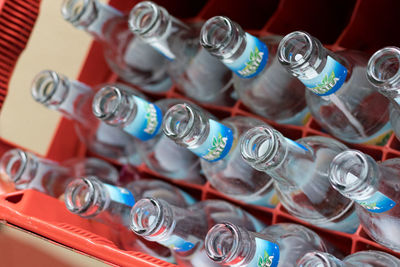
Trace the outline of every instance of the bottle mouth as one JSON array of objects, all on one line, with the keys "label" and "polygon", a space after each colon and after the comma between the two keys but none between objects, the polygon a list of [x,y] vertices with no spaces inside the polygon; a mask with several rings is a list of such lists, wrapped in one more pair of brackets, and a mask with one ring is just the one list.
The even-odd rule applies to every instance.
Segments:
[{"label": "bottle mouth", "polygon": [[121,105],[122,101],[122,95],[121,91],[117,88],[113,86],[106,86],[96,93],[93,99],[92,106],[92,110],[94,115],[98,118],[104,121],[107,121],[115,117],[116,114]]},{"label": "bottle mouth", "polygon": [[0,171],[2,175],[3,176],[10,181],[14,182],[12,183],[17,183],[21,178],[27,167],[28,160],[28,156],[27,153],[19,149],[12,149],[3,154],[0,161]]},{"label": "bottle mouth", "polygon": [[135,203],[131,211],[130,218],[130,227],[132,231],[139,235],[144,236],[149,236],[155,234],[159,231],[164,229],[160,229],[161,223],[163,216],[163,211],[159,202],[152,198],[144,198]]},{"label": "bottle mouth", "polygon": [[67,209],[73,213],[81,215],[85,213],[88,215],[92,215],[96,211],[90,212],[90,209],[96,201],[95,187],[92,180],[97,178],[89,177],[88,178],[84,178],[73,180],[67,187],[65,193],[65,202]]},{"label": "bottle mouth", "polygon": [[200,44],[205,48],[211,52],[216,51],[227,46],[232,38],[233,29],[232,25],[232,21],[228,18],[223,16],[216,16],[209,19],[202,27],[200,35]]},{"label": "bottle mouth", "polygon": [[77,26],[82,22],[89,19],[89,18],[84,17],[89,15],[90,14],[95,14],[95,12],[93,12],[89,9],[95,9],[95,5],[93,0],[64,0],[61,7],[61,13],[64,19],[72,24]]},{"label": "bottle mouth", "polygon": [[221,223],[215,225],[209,230],[205,239],[205,246],[206,252],[209,258],[218,263],[227,263],[231,261],[237,253],[239,245],[240,236],[240,232],[234,224],[228,223]]},{"label": "bottle mouth", "polygon": [[295,68],[300,66],[307,62],[310,58],[312,53],[313,47],[312,37],[308,33],[300,31],[295,31],[285,36],[281,41],[278,47],[278,59],[280,63],[291,68]]},{"label": "bottle mouth", "polygon": [[61,103],[56,97],[56,92],[62,81],[60,76],[56,72],[49,70],[44,70],[35,76],[32,83],[31,92],[32,95],[35,100],[36,101],[43,104],[47,106],[58,105]]},{"label": "bottle mouth", "polygon": [[367,77],[371,83],[377,86],[387,86],[390,90],[391,85],[400,81],[400,49],[396,47],[386,47],[376,52],[369,60],[367,68]]},{"label": "bottle mouth", "polygon": [[316,251],[312,252],[309,252],[304,255],[299,261],[296,266],[307,267],[334,267],[337,265],[332,265],[331,262],[326,254],[322,252]]},{"label": "bottle mouth", "polygon": [[154,3],[150,1],[145,1],[137,4],[130,12],[128,23],[131,30],[135,33],[141,35],[145,34],[151,30],[157,23],[160,13],[160,7]]},{"label": "bottle mouth", "polygon": [[169,138],[174,139],[179,139],[183,138],[189,134],[194,125],[194,112],[192,107],[187,104],[176,104],[169,109],[166,113],[164,117],[163,124],[163,131]]}]

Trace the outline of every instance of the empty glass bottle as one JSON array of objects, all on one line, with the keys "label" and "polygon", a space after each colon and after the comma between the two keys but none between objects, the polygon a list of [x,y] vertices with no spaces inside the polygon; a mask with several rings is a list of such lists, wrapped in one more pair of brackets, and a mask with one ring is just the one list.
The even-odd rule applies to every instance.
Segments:
[{"label": "empty glass bottle", "polygon": [[334,157],[341,152],[347,149],[345,145],[333,139],[320,136],[303,137],[295,142],[285,137],[277,131],[267,126],[260,126],[247,131],[243,136],[241,142],[241,152],[244,160],[254,168],[269,174],[274,181],[275,189],[283,206],[293,215],[297,217],[320,227],[351,233],[355,232],[359,224],[352,201],[342,196],[331,186],[328,175],[329,165]]},{"label": "empty glass bottle", "polygon": [[205,246],[207,254],[214,262],[224,266],[247,267],[259,266],[284,267],[296,266],[296,261],[309,251],[317,250],[325,252],[327,249],[322,239],[313,231],[301,225],[282,223],[269,226],[257,234],[253,232],[231,223],[227,222],[216,225],[210,229],[205,240]]},{"label": "empty glass bottle", "polygon": [[330,254],[325,252],[318,251],[310,252],[304,255],[298,262],[296,266],[301,267],[362,267],[366,266],[377,267],[386,267],[391,266],[396,267],[400,267],[400,260],[393,256],[385,252],[377,251],[369,250],[371,251],[363,251],[352,254],[341,260]]},{"label": "empty glass bottle", "polygon": [[106,162],[96,158],[81,158],[71,159],[63,163],[59,163],[35,155],[35,154],[19,149],[11,149],[2,155],[0,162],[0,175],[14,185],[15,189],[21,190],[26,189],[33,189],[57,198],[63,194],[69,182],[78,177],[86,175],[95,175],[104,181],[114,184],[118,183],[119,174],[117,170],[111,165]]},{"label": "empty glass bottle", "polygon": [[359,151],[353,150],[349,150],[341,153],[334,158],[330,167],[330,179],[333,187],[346,197],[355,201],[357,213],[360,219],[362,225],[367,234],[377,242],[393,250],[400,252],[400,182],[400,158],[391,159],[381,163],[377,163],[373,158]]},{"label": "empty glass bottle", "polygon": [[400,66],[400,48],[396,47],[386,47],[376,52],[369,60],[367,70],[367,76],[369,80],[378,90],[381,93],[387,97],[391,103],[389,107],[390,113],[390,119],[391,125],[397,138],[400,140]]},{"label": "empty glass bottle", "polygon": [[[74,121],[77,134],[81,141],[87,146],[89,150],[101,156],[118,161],[123,164],[139,165],[141,162],[140,157],[133,142],[134,138],[126,133],[115,127],[110,126],[97,119],[93,114],[91,108],[91,103],[97,88],[92,88],[76,80],[70,80],[66,77],[49,69],[41,72],[34,78],[31,90],[32,95],[35,100],[47,107],[58,111],[67,118]],[[137,95],[142,97],[142,94],[125,85],[119,84],[117,86],[131,90]]]},{"label": "empty glass bottle", "polygon": [[136,5],[131,11],[129,21],[129,25],[132,31],[143,40],[169,59],[168,72],[180,91],[188,96],[201,102],[214,102],[219,105],[231,103],[232,100],[228,94],[232,84],[231,80],[232,76],[231,71],[199,45],[199,29],[192,25],[187,25],[169,14],[164,8],[149,1],[143,1]]},{"label": "empty glass bottle", "polygon": [[214,56],[219,59],[237,75],[233,75],[234,88],[238,95],[240,100],[252,111],[269,119],[277,121],[278,123],[287,124],[304,125],[309,117],[309,112],[305,100],[305,89],[303,84],[287,72],[281,65],[275,57],[278,45],[282,37],[276,36],[270,36],[259,39],[244,31],[238,24],[223,16],[217,16],[208,20],[202,27],[200,42],[203,47]]},{"label": "empty glass bottle", "polygon": [[62,14],[65,20],[69,22],[77,28],[82,29],[93,36],[98,41],[102,44],[105,58],[110,68],[117,74],[126,81],[136,85],[140,86],[145,90],[152,92],[159,92],[168,90],[172,84],[170,79],[167,74],[166,69],[167,60],[151,47],[138,38],[133,35],[129,29],[127,23],[128,17],[111,6],[101,3],[97,0],[64,0],[62,6]]},{"label": "empty glass bottle", "polygon": [[285,36],[280,43],[278,49],[278,58],[282,65],[294,76],[304,83],[308,89],[306,93],[306,101],[313,117],[322,127],[336,137],[350,143],[376,144],[381,145],[385,144],[390,136],[391,130],[389,119],[388,100],[371,86],[368,82],[365,75],[367,62],[367,57],[362,53],[355,51],[342,51],[334,53],[324,48],[319,40],[304,32],[296,31]]},{"label": "empty glass bottle", "polygon": [[241,157],[239,143],[242,134],[247,130],[255,126],[265,124],[261,121],[253,118],[237,116],[222,120],[221,122],[216,121],[205,111],[193,105],[185,104],[177,104],[168,110],[164,117],[163,126],[164,133],[178,144],[190,150],[201,158],[201,166],[204,174],[213,187],[222,193],[242,201],[253,204],[274,207],[278,201],[273,189],[272,181],[266,173],[258,171],[250,167]]},{"label": "empty glass bottle", "polygon": [[131,216],[131,227],[132,231],[148,240],[167,246],[172,250],[179,266],[188,266],[203,267],[218,266],[207,257],[204,248],[204,239],[209,228],[215,224],[224,221],[229,221],[253,231],[260,231],[265,226],[249,214],[229,203],[223,201],[211,200],[200,202],[186,209],[181,208],[171,205],[161,199],[145,198],[137,202],[132,209]]},{"label": "empty glass bottle", "polygon": [[163,115],[170,107],[184,101],[177,99],[164,99],[151,103],[137,96],[132,92],[119,87],[107,86],[98,91],[93,100],[93,113],[100,119],[109,125],[118,127],[128,134],[139,139],[144,142],[136,142],[135,144],[143,160],[149,168],[167,177],[175,179],[183,179],[186,181],[196,183],[201,183],[205,180],[200,174],[200,164],[198,158],[185,148],[179,146],[163,134],[161,130]]}]

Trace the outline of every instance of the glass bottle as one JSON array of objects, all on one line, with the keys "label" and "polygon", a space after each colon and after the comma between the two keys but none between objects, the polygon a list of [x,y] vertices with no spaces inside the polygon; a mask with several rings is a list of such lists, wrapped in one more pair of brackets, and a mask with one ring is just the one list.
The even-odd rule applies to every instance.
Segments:
[{"label": "glass bottle", "polygon": [[[57,110],[65,117],[75,122],[75,127],[77,134],[80,139],[87,147],[91,151],[99,155],[109,159],[118,161],[123,164],[139,165],[141,162],[140,157],[134,144],[134,138],[117,128],[109,126],[96,118],[93,114],[91,109],[91,105],[95,92],[98,88],[92,88],[87,85],[75,80],[70,80],[63,75],[50,70],[44,70],[35,76],[31,89],[32,96],[35,100],[50,109]],[[119,84],[117,86],[131,90],[137,95],[142,97],[142,94],[125,85]]]},{"label": "glass bottle", "polygon": [[232,84],[232,75],[229,69],[224,66],[219,60],[210,55],[199,43],[199,28],[194,25],[187,25],[169,14],[164,8],[149,1],[143,1],[138,4],[131,10],[129,20],[129,25],[132,31],[144,41],[157,50],[169,60],[168,69],[168,73],[179,89],[186,95],[200,102],[211,102],[220,105],[233,103],[229,95]]},{"label": "glass bottle", "polygon": [[359,224],[352,201],[340,195],[330,184],[328,175],[329,165],[334,157],[341,152],[347,149],[345,145],[333,139],[320,136],[303,137],[295,142],[285,137],[277,131],[267,126],[260,126],[247,131],[243,136],[241,144],[241,152],[245,161],[257,170],[266,172],[272,177],[277,194],[283,206],[293,215],[303,220],[320,227],[351,233],[355,232]]},{"label": "glass bottle", "polygon": [[0,173],[5,180],[14,185],[15,189],[19,190],[30,189],[34,189],[48,195],[58,198],[63,194],[69,182],[78,177],[85,175],[95,175],[104,181],[114,184],[118,183],[119,175],[117,170],[111,165],[106,162],[96,158],[77,158],[68,160],[62,163],[58,163],[54,161],[37,156],[35,154],[19,149],[11,149],[2,155],[0,162]]},{"label": "glass bottle", "polygon": [[309,90],[306,90],[306,101],[312,115],[321,127],[336,137],[349,143],[356,143],[384,145],[390,136],[391,130],[389,119],[388,100],[371,86],[368,82],[365,75],[367,62],[367,57],[359,51],[342,51],[334,53],[324,48],[318,40],[305,32],[297,31],[285,36],[280,43],[278,49],[278,58],[282,65],[294,76],[304,83]]},{"label": "glass bottle", "polygon": [[93,100],[93,114],[98,118],[109,125],[117,127],[132,136],[144,142],[136,142],[137,149],[142,159],[147,165],[151,169],[167,177],[174,179],[183,179],[186,181],[194,183],[200,183],[204,182],[204,178],[200,174],[200,164],[198,158],[189,151],[184,148],[179,146],[163,134],[161,130],[163,115],[170,107],[184,101],[177,99],[164,99],[151,103],[137,96],[132,92],[119,87],[107,86],[98,91]]},{"label": "glass bottle", "polygon": [[310,251],[319,250],[324,252],[328,250],[322,239],[313,231],[303,226],[295,224],[282,223],[269,226],[260,232],[256,233],[244,228],[229,222],[225,222],[217,225],[210,229],[205,240],[205,246],[207,254],[214,262],[222,266],[249,267],[257,266],[286,267],[296,266],[296,261],[306,253]]},{"label": "glass bottle", "polygon": [[239,140],[245,131],[255,126],[264,124],[264,122],[253,118],[237,116],[225,119],[220,122],[216,121],[204,110],[192,105],[186,104],[177,104],[168,110],[164,117],[163,126],[164,133],[178,144],[186,148],[200,157],[201,166],[205,176],[213,187],[222,193],[228,196],[251,204],[274,207],[278,201],[273,189],[272,181],[266,173],[258,171],[250,167],[242,158],[240,154]]},{"label": "glass bottle", "polygon": [[265,226],[252,216],[244,211],[225,201],[213,200],[202,201],[186,209],[181,208],[171,205],[161,199],[145,198],[137,202],[132,209],[131,216],[131,227],[132,231],[148,240],[167,246],[172,250],[179,266],[188,266],[203,267],[218,266],[207,257],[204,248],[204,239],[209,228],[215,224],[224,221],[230,221],[253,231],[260,231]]},{"label": "glass bottle", "polygon": [[395,251],[400,252],[400,182],[400,158],[391,159],[381,163],[377,163],[373,158],[359,151],[353,150],[349,150],[341,153],[334,158],[330,167],[330,180],[334,188],[346,197],[353,200],[356,204],[356,210],[363,228],[368,235],[377,242]]},{"label": "glass bottle", "polygon": [[167,65],[167,60],[158,53],[153,48],[134,36],[129,29],[127,23],[128,17],[119,11],[108,5],[101,3],[97,0],[64,0],[61,9],[64,19],[77,28],[84,30],[93,36],[96,40],[102,44],[104,56],[110,68],[119,76],[126,81],[139,86],[145,90],[151,92],[160,92],[168,90],[172,84],[170,79],[166,71]]},{"label": "glass bottle", "polygon": [[389,107],[390,113],[390,119],[391,125],[398,140],[400,140],[400,66],[400,49],[397,47],[385,47],[374,54],[369,60],[367,70],[367,76],[369,80],[378,90],[381,93],[387,97],[391,103]]},{"label": "glass bottle", "polygon": [[334,256],[328,253],[319,251],[308,252],[298,261],[297,266],[300,267],[359,267],[363,266],[384,267],[392,266],[396,267],[400,266],[400,260],[393,256],[385,252],[369,250],[370,251],[363,251],[357,252],[348,256],[342,260],[340,260]]},{"label": "glass bottle", "polygon": [[217,58],[235,73],[233,77],[234,88],[240,99],[251,111],[279,123],[286,124],[304,125],[309,117],[309,112],[306,106],[304,85],[285,70],[275,57],[281,36],[269,36],[258,39],[258,38],[244,31],[238,24],[223,16],[217,16],[210,19],[203,25],[200,36],[200,43],[209,53]]}]

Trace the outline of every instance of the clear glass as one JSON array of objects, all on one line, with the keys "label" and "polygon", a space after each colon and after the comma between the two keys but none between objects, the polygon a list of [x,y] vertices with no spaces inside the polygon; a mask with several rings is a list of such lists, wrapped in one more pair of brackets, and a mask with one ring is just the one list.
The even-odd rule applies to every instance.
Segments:
[{"label": "clear glass", "polygon": [[230,90],[232,87],[232,76],[231,71],[217,59],[212,56],[204,49],[199,45],[199,27],[195,25],[187,25],[170,15],[164,8],[149,1],[143,1],[136,5],[130,12],[129,25],[132,31],[143,40],[169,59],[168,69],[168,73],[179,89],[186,95],[200,102],[209,102],[216,103],[220,105],[229,104],[233,102],[230,96]]},{"label": "clear glass", "polygon": [[[109,159],[118,161],[122,164],[140,165],[141,161],[135,145],[135,139],[118,128],[107,125],[96,118],[93,114],[91,108],[91,103],[97,88],[92,88],[80,82],[74,80],[70,80],[66,77],[49,69],[41,72],[34,78],[31,89],[32,96],[38,102],[51,109],[56,110],[69,119],[74,121],[77,134],[80,139],[87,147],[91,151],[99,155]],[[125,85],[117,84],[120,88],[125,88],[142,97],[142,94]]]},{"label": "clear glass", "polygon": [[283,206],[294,216],[320,227],[353,233],[357,230],[358,221],[352,201],[340,195],[330,184],[328,175],[329,165],[334,157],[348,147],[333,139],[319,136],[304,137],[295,142],[286,138],[279,132],[269,127],[264,126],[253,128],[244,134],[241,144],[241,152],[243,157],[249,165],[258,170],[268,173],[274,180],[275,189]]},{"label": "clear glass", "polygon": [[390,113],[390,121],[396,137],[400,140],[400,69],[400,49],[397,47],[385,47],[374,54],[369,60],[367,70],[367,77],[377,90],[388,98],[391,103],[389,107]]},{"label": "clear glass", "polygon": [[128,17],[117,10],[96,0],[64,0],[61,9],[64,19],[79,29],[83,29],[94,37],[98,41],[102,44],[105,58],[110,68],[124,80],[133,84],[140,86],[145,90],[151,92],[160,92],[168,90],[172,84],[167,73],[167,60],[150,46],[143,42],[140,38],[136,38],[129,29],[127,23]]},{"label": "clear glass", "polygon": [[[65,203],[68,210],[84,218],[90,218],[110,226],[114,236],[116,237],[117,245],[122,248],[127,250],[140,251],[150,255],[167,261],[172,262],[173,258],[171,252],[166,248],[157,244],[153,244],[141,238],[137,238],[129,234],[128,229],[130,220],[129,215],[132,206],[113,199],[105,184],[101,182],[94,176],[80,179],[76,179],[70,183],[65,191]],[[147,194],[144,192],[139,192],[140,186],[135,190],[142,194]],[[137,195],[135,198],[139,198]]]},{"label": "clear glass", "polygon": [[179,266],[219,266],[207,258],[204,249],[204,239],[208,230],[213,225],[225,221],[232,221],[241,226],[258,231],[262,229],[263,225],[253,217],[245,212],[229,203],[222,201],[214,200],[200,202],[186,209],[175,207],[162,200],[150,198],[138,201],[133,208],[131,214],[131,227],[132,231],[148,240],[167,245],[173,250],[176,259]]},{"label": "clear glass", "polygon": [[[267,36],[259,39],[268,47],[268,61],[262,71],[252,78],[243,78],[237,75],[233,75],[234,88],[238,95],[240,100],[252,111],[269,119],[284,123],[298,114],[304,111],[306,107],[305,96],[305,87],[302,83],[287,72],[280,64],[275,56],[281,36]],[[238,24],[223,16],[217,16],[210,19],[203,25],[200,36],[200,44],[211,54],[225,63],[232,63],[244,55],[248,42],[247,38],[255,38],[248,35]]]},{"label": "clear glass", "polygon": [[[251,168],[242,158],[240,154],[239,140],[244,132],[253,127],[259,125],[266,125],[261,121],[253,118],[237,116],[220,121],[222,124],[230,128],[233,133],[233,143],[231,148],[227,155],[223,158],[213,162],[201,159],[201,166],[204,174],[213,187],[222,193],[231,197],[248,203],[272,207],[276,205],[278,201],[274,193],[272,181],[266,173]],[[210,115],[205,111],[192,105],[186,104],[178,104],[169,109],[164,118],[163,127],[164,133],[178,144],[190,149],[198,147],[207,140],[210,130]]]},{"label": "clear glass", "polygon": [[[367,155],[359,151],[353,150],[348,150],[337,155],[332,162],[330,168],[330,179],[333,187],[346,197],[355,201],[357,213],[364,230],[373,239],[377,242],[395,251],[400,252],[400,216],[400,199],[400,159],[396,158],[388,160],[382,163],[376,163],[374,159]],[[386,211],[378,213],[369,211],[356,202],[361,203],[376,195],[377,191],[394,201],[397,205]]]},{"label": "clear glass", "polygon": [[111,165],[99,159],[93,158],[80,159],[76,158],[60,163],[36,156],[35,154],[19,149],[11,149],[3,154],[0,160],[0,173],[3,179],[14,185],[15,189],[21,190],[26,189],[34,189],[48,195],[58,198],[63,194],[69,182],[78,177],[86,175],[98,175],[104,181],[111,183],[117,183],[119,178],[118,171]]},{"label": "clear glass", "polygon": [[367,267],[386,267],[391,266],[395,267],[400,266],[400,260],[389,254],[384,252],[371,250],[369,251],[363,251],[352,254],[341,260],[330,254],[325,252],[317,251],[310,252],[306,254],[298,261],[297,266],[302,267],[358,267],[362,266]]},{"label": "clear glass", "polygon": [[389,115],[388,105],[389,101],[369,84],[366,78],[366,73],[367,57],[360,52],[354,51],[342,51],[334,53],[324,48],[318,40],[307,33],[297,31],[286,35],[282,40],[278,48],[278,58],[282,65],[294,76],[300,79],[306,80],[310,80],[317,77],[324,69],[327,64],[329,56],[347,69],[347,76],[342,86],[335,92],[331,94],[323,96],[319,96],[315,94],[310,90],[306,90],[306,101],[312,115],[319,124],[326,130],[334,136],[349,143],[370,143],[384,145],[390,136]]},{"label": "clear glass", "polygon": [[[138,103],[134,93],[122,88],[106,86],[97,92],[93,100],[93,113],[100,119],[109,125],[117,127],[129,134],[139,138],[131,129],[131,125],[138,120],[143,119],[138,116],[145,116],[143,123],[149,124],[149,121],[154,121],[158,124],[162,117],[170,107],[184,101],[177,99],[163,99],[147,105],[146,112],[138,112]],[[164,176],[174,179],[181,179],[193,183],[203,183],[204,179],[200,174],[200,163],[197,157],[186,149],[176,144],[160,131],[149,139],[142,142],[136,142],[137,149],[142,159],[150,169]],[[151,120],[146,118],[152,118],[154,109],[149,109],[150,104],[157,107],[161,110],[160,118],[154,115],[155,118]]]},{"label": "clear glass", "polygon": [[327,249],[322,239],[313,231],[301,225],[284,223],[276,224],[268,227],[258,233],[253,232],[229,222],[225,222],[217,225],[210,229],[205,240],[205,246],[207,254],[212,260],[220,265],[236,267],[270,266],[274,262],[274,258],[270,257],[266,258],[263,250],[261,256],[257,252],[261,249],[256,246],[260,246],[263,241],[271,242],[275,244],[279,247],[279,263],[275,266],[282,267],[295,267],[298,260],[306,253],[313,250],[326,251]]}]

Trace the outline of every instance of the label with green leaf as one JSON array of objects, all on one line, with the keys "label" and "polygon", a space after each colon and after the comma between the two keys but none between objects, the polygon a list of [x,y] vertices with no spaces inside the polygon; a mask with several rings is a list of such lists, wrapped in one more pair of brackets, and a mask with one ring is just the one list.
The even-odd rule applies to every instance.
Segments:
[{"label": "label with green leaf", "polygon": [[376,213],[382,213],[388,211],[393,208],[396,204],[394,201],[385,195],[378,191],[377,191],[369,198],[365,200],[359,201],[356,202],[361,205],[364,208],[371,212]]},{"label": "label with green leaf", "polygon": [[272,242],[259,238],[255,238],[256,244],[256,250],[254,256],[252,260],[247,266],[263,267],[277,267],[279,263],[279,259],[280,255],[279,246],[276,244]]}]

